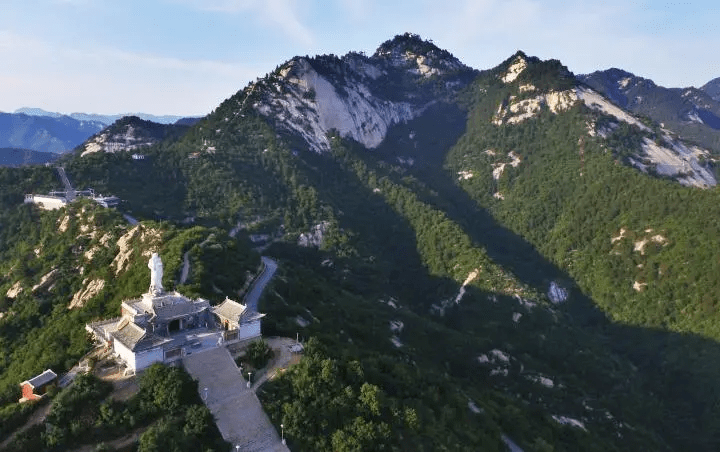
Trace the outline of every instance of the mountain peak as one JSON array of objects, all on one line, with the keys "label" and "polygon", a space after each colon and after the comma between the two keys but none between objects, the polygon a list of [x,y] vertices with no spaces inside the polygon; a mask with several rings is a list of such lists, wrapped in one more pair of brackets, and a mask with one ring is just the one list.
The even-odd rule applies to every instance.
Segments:
[{"label": "mountain peak", "polygon": [[430,40],[423,40],[418,34],[406,33],[396,36],[380,45],[373,56],[373,59],[389,61],[391,65],[396,67],[417,66],[419,71],[422,75],[427,76],[468,68],[449,52],[438,47]]},{"label": "mountain peak", "polygon": [[408,52],[419,55],[426,55],[432,52],[443,52],[433,42],[424,40],[417,34],[406,32],[382,43],[376,51],[374,56],[386,56],[396,54],[404,54]]},{"label": "mountain peak", "polygon": [[705,92],[716,101],[720,102],[720,76],[710,81],[706,84],[701,87],[700,89]]}]

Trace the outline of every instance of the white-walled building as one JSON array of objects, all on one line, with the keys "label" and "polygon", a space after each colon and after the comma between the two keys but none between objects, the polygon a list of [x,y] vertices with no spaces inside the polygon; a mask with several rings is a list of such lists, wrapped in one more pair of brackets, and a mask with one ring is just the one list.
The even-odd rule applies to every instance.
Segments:
[{"label": "white-walled building", "polygon": [[121,306],[121,317],[88,324],[85,329],[113,350],[114,355],[132,372],[139,371],[156,362],[171,362],[206,348],[235,343],[260,336],[262,314],[250,310],[243,304],[227,299],[215,308],[205,299],[192,300],[177,292],[167,293],[162,289],[162,263],[155,252],[148,265],[151,270],[151,283],[149,291],[139,299],[124,301]]}]

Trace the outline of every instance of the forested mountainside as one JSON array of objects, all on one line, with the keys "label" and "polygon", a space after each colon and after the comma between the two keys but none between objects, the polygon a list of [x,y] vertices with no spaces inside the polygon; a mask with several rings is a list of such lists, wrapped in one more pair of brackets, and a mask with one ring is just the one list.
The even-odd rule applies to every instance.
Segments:
[{"label": "forested mountainside", "polygon": [[34,151],[25,149],[7,148],[0,148],[0,166],[17,166],[37,164],[42,164],[54,161],[58,156],[57,154],[48,152]]},{"label": "forested mountainside", "polygon": [[720,102],[711,82],[699,89],[693,87],[683,88],[667,88],[657,85],[652,81],[622,70],[614,68],[577,77],[582,81],[612,100],[615,104],[636,114],[643,115],[675,132],[683,138],[697,143],[711,150],[716,154],[720,153]]},{"label": "forested mountainside", "polygon": [[169,124],[163,124],[141,119],[135,116],[128,116],[119,119],[110,125],[86,140],[79,148],[81,156],[96,152],[111,152],[130,151],[155,144],[165,139],[170,139],[181,136],[186,132],[189,125]]},{"label": "forested mountainside", "polygon": [[[717,310],[718,238],[716,173],[711,151],[684,141],[646,117],[637,117],[580,82],[558,60],[542,61],[519,52],[489,71],[475,72],[429,42],[409,33],[383,43],[375,54],[295,58],[234,95],[184,134],[141,149],[145,160],[132,160],[130,152],[74,154],[62,162],[75,184],[118,195],[143,224],[131,229],[116,215],[82,203],[51,213],[19,205],[23,190],[53,184],[51,169],[2,169],[4,203],[0,247],[5,256],[0,294],[24,288],[13,298],[6,297],[0,329],[14,349],[0,365],[6,403],[13,395],[12,383],[55,359],[41,354],[37,364],[14,364],[31,346],[21,327],[30,323],[38,334],[77,334],[84,320],[114,310],[122,295],[143,290],[142,254],[157,245],[168,256],[167,283],[171,288],[185,250],[198,252],[193,268],[205,269],[186,290],[211,298],[240,289],[258,256],[244,247],[253,246],[279,261],[279,274],[259,307],[267,315],[262,334],[310,337],[302,362],[262,389],[261,397],[274,425],[282,424],[291,450],[505,450],[510,439],[524,450],[718,450],[720,423],[715,415],[720,395],[720,320]],[[117,271],[118,241],[133,231],[133,261],[76,310],[66,308],[95,278],[105,280]],[[52,288],[32,290],[55,267],[73,269]],[[63,368],[87,349],[79,338],[60,350]],[[87,252],[96,248],[93,265],[78,273]],[[30,255],[39,264],[26,270],[18,257]],[[201,246],[212,234],[218,245]],[[55,232],[67,220],[70,232]]]}]

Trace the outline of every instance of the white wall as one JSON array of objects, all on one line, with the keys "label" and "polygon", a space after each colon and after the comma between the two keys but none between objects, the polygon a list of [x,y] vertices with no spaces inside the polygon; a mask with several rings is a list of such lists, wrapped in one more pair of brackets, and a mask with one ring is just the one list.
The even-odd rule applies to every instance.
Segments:
[{"label": "white wall", "polygon": [[119,355],[121,360],[124,361],[128,368],[134,371],[136,370],[135,354],[129,349],[116,339],[113,339],[113,350]]},{"label": "white wall", "polygon": [[38,205],[45,210],[53,210],[58,209],[63,207],[67,204],[65,199],[63,198],[47,196],[39,195],[33,195],[33,202]]},{"label": "white wall", "polygon": [[261,336],[261,322],[259,319],[248,323],[240,324],[239,335],[239,339],[244,339]]},{"label": "white wall", "polygon": [[139,371],[156,362],[162,362],[164,358],[163,349],[160,347],[148,350],[141,353],[135,353],[129,349],[116,339],[113,339],[113,348],[114,350],[126,364],[128,368],[134,371]]},{"label": "white wall", "polygon": [[159,347],[152,349],[135,354],[136,366],[136,370],[138,371],[143,369],[156,362],[163,362],[164,358],[164,355],[162,347]]}]

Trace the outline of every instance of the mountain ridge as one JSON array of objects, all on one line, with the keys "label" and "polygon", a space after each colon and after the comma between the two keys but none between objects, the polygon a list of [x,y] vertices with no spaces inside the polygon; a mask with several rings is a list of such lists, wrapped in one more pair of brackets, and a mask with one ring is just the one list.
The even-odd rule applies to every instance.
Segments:
[{"label": "mountain ridge", "polygon": [[704,85],[700,89],[702,90],[712,97],[716,101],[720,102],[720,76],[710,81]]},{"label": "mountain ridge", "polygon": [[[179,224],[176,234],[147,234],[154,240],[171,242],[173,276],[184,252],[208,254],[219,265],[227,261],[222,242],[203,246],[209,234],[191,223],[231,228],[238,243],[260,248],[280,262],[279,277],[260,309],[268,314],[263,333],[317,338],[302,361],[264,389],[263,401],[274,424],[283,424],[292,450],[338,450],[348,445],[420,450],[504,450],[507,437],[527,450],[718,450],[720,425],[714,410],[720,400],[720,329],[716,307],[718,260],[718,202],[710,153],[681,140],[648,118],[626,111],[577,79],[557,60],[544,61],[518,52],[486,72],[467,68],[416,35],[405,34],[389,40],[373,55],[296,57],[230,97],[186,132],[142,149],[148,160],[138,165],[127,152],[70,155],[64,166],[76,184],[120,195],[138,218]],[[54,266],[84,259],[67,233],[65,248],[46,237],[26,234],[28,242],[0,248],[1,290],[33,287]],[[34,227],[23,215],[38,215],[45,232],[54,231],[67,212],[71,226],[86,234],[88,226],[67,211],[40,213],[25,205],[9,211],[9,219],[25,226],[0,231],[5,237]],[[28,180],[49,183],[50,169],[1,172],[0,203],[20,199]],[[234,290],[231,263],[199,295],[221,297],[217,290]],[[87,309],[113,311],[104,294],[88,300]],[[72,294],[87,284],[72,271]],[[331,112],[347,113],[347,121],[332,123]],[[82,243],[92,247],[100,238],[87,233]],[[34,272],[21,264],[36,255]],[[139,278],[128,274],[127,281],[139,287]],[[110,261],[114,257],[105,251],[98,258]]]},{"label": "mountain ridge", "polygon": [[23,107],[15,110],[13,113],[21,113],[30,116],[46,116],[56,118],[66,116],[81,121],[94,121],[99,122],[107,126],[124,117],[128,116],[132,116],[158,123],[165,124],[173,124],[180,120],[195,119],[199,117],[194,117],[175,115],[157,115],[146,113],[137,112],[133,113],[109,114],[85,113],[81,112],[65,113],[53,112],[47,111],[41,108],[33,107]]},{"label": "mountain ridge", "polygon": [[712,150],[714,154],[720,153],[720,103],[701,88],[667,88],[657,85],[651,80],[640,77],[621,69],[613,68],[606,70],[578,76],[578,79],[604,94],[619,106],[628,110],[648,117],[677,133],[682,137]]}]

